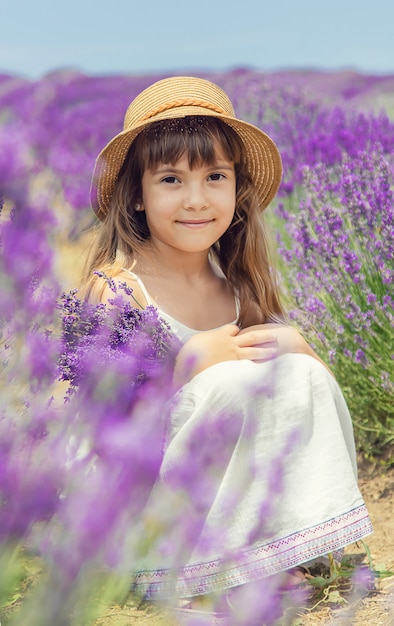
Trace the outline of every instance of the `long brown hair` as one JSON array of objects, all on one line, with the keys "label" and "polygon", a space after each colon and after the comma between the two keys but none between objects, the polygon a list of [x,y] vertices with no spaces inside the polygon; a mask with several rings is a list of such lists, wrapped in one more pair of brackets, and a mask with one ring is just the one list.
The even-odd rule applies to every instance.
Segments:
[{"label": "long brown hair", "polygon": [[283,320],[284,312],[279,297],[274,270],[271,261],[266,233],[254,186],[246,167],[242,142],[235,131],[225,123],[214,117],[204,116],[198,117],[191,116],[183,118],[166,120],[153,123],[143,130],[132,143],[117,180],[111,200],[110,209],[104,221],[98,225],[95,240],[84,273],[81,292],[88,299],[97,288],[99,279],[93,272],[100,270],[114,277],[125,267],[130,269],[136,252],[142,253],[144,244],[150,237],[144,211],[135,211],[135,206],[142,201],[141,179],[144,171],[155,167],[160,163],[176,163],[186,152],[190,168],[204,164],[210,165],[216,162],[215,146],[219,145],[228,159],[234,162],[236,178],[236,206],[234,218],[229,228],[212,247],[212,252],[233,291],[238,294],[240,302],[239,324],[242,326],[246,319],[250,322],[251,304],[253,308],[253,323],[260,323]]}]

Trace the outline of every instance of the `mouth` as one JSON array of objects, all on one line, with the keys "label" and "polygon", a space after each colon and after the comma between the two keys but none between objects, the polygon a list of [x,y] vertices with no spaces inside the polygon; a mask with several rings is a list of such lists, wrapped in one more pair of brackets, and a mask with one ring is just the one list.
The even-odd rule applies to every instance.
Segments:
[{"label": "mouth", "polygon": [[194,228],[202,227],[213,222],[215,220],[211,219],[201,219],[199,220],[185,220],[179,221],[178,219],[177,223],[183,226]]}]

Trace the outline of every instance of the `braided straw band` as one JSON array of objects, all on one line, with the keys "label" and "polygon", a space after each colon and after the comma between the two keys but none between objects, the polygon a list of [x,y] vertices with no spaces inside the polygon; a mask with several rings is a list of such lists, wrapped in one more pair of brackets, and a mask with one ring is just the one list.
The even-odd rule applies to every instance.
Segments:
[{"label": "braided straw band", "polygon": [[165,104],[150,111],[142,117],[140,118],[140,122],[142,122],[156,116],[156,115],[170,109],[185,106],[198,106],[213,111],[222,115],[228,115],[228,112],[221,108],[209,102],[203,100],[193,99],[179,99],[174,101],[166,103]]}]

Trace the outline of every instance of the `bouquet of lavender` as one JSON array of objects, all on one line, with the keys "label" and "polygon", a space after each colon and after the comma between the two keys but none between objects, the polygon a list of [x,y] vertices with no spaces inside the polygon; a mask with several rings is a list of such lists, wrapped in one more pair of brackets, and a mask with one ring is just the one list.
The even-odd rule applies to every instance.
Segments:
[{"label": "bouquet of lavender", "polygon": [[[164,372],[171,373],[173,368],[176,354],[180,347],[180,343],[153,306],[142,309],[134,307],[130,299],[126,300],[118,293],[114,282],[110,278],[105,277],[114,292],[114,297],[108,305],[102,304],[94,305],[81,301],[77,296],[77,289],[62,295],[59,306],[62,318],[62,334],[61,349],[58,363],[60,380],[69,381],[68,397],[74,393],[83,380],[84,385],[103,379],[112,370],[124,380],[128,380],[130,393],[134,393],[144,382],[162,377]],[[124,284],[119,288],[132,298],[132,290]]]}]

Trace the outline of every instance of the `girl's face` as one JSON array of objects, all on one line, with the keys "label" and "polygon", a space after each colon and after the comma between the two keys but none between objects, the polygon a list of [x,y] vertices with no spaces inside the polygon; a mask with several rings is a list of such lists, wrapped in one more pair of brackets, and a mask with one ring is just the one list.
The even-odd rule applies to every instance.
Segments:
[{"label": "girl's face", "polygon": [[219,146],[215,146],[216,161],[213,165],[201,164],[190,169],[186,152],[175,164],[161,163],[154,168],[145,170],[142,179],[142,208],[145,212],[151,242],[155,245],[164,246],[183,252],[197,252],[208,251],[229,227],[234,216],[236,193],[236,178],[233,162],[228,160]]}]

